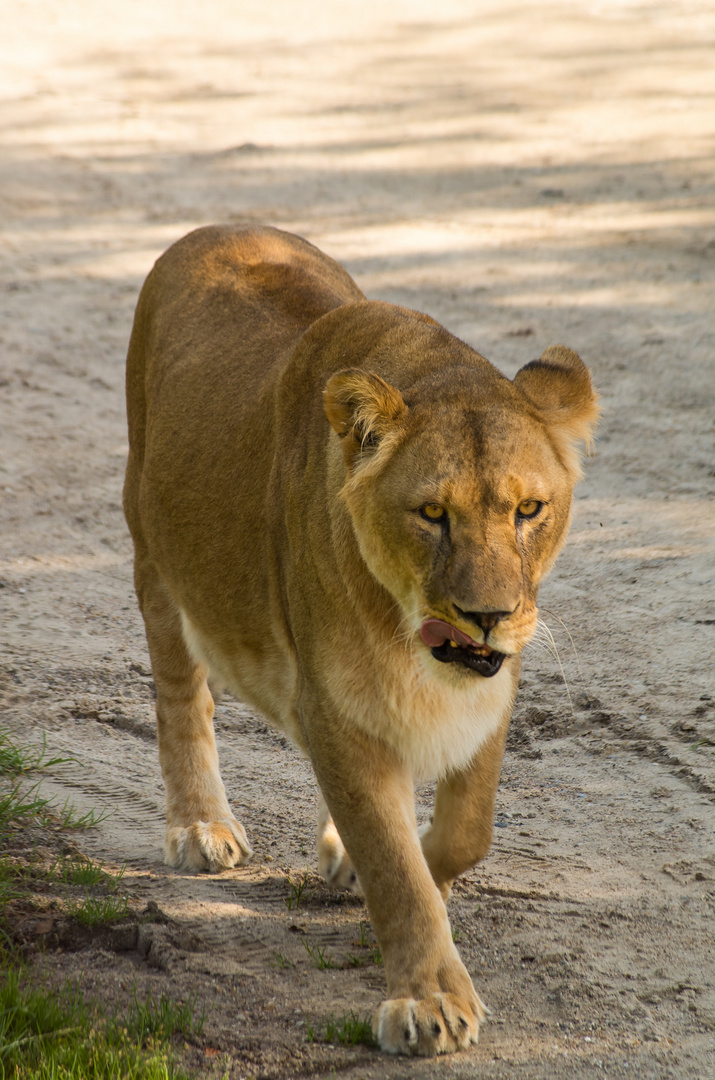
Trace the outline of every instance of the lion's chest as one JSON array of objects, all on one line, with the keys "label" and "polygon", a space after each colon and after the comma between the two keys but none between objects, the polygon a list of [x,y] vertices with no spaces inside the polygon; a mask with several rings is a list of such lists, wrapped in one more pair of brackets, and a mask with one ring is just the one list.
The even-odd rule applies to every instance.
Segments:
[{"label": "lion's chest", "polygon": [[443,677],[435,662],[404,654],[398,662],[369,672],[335,671],[328,680],[328,693],[340,707],[341,715],[368,734],[390,744],[405,762],[416,779],[436,778],[466,767],[483,743],[498,730],[508,717],[513,702],[513,679],[507,663],[494,678],[484,679],[479,676],[452,683]]}]

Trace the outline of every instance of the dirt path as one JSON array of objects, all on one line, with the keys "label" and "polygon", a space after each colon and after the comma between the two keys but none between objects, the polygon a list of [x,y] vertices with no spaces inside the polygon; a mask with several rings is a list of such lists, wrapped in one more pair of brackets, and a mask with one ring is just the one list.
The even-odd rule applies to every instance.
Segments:
[{"label": "dirt path", "polygon": [[[715,818],[714,551],[715,8],[706,2],[491,3],[290,4],[181,3],[5,1],[0,49],[0,395],[0,701],[5,722],[76,757],[45,784],[56,798],[113,812],[83,843],[90,853],[123,863],[135,896],[156,901],[168,918],[120,954],[101,947],[46,958],[62,972],[84,971],[84,986],[110,999],[148,985],[179,996],[196,990],[209,1007],[203,1055],[230,1051],[234,1078],[345,1074],[351,1077],[708,1078],[715,1074]],[[510,374],[555,341],[574,346],[591,367],[605,407],[601,438],[578,495],[570,543],[542,594],[542,610],[558,644],[560,665],[545,648],[530,647],[498,803],[496,843],[485,861],[458,884],[449,909],[463,955],[494,1015],[474,1053],[432,1063],[388,1061],[372,1051],[306,1044],[306,1025],[352,1009],[365,1014],[381,1000],[384,975],[359,946],[364,909],[318,884],[313,839],[317,799],[310,769],[287,744],[230,699],[219,703],[216,720],[226,786],[257,852],[251,867],[214,878],[170,873],[161,865],[162,804],[147,653],[131,585],[130,547],[119,504],[124,460],[123,362],[137,290],[159,251],[196,224],[244,219],[299,231],[347,265],[367,294],[427,310]],[[307,889],[298,907],[285,900],[308,866]],[[323,971],[312,964],[304,943],[336,963]],[[431,792],[417,795],[426,815]]]}]

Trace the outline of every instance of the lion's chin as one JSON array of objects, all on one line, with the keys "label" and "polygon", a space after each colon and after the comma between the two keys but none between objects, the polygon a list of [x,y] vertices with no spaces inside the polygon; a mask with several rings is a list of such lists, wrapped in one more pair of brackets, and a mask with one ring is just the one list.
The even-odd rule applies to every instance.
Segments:
[{"label": "lion's chin", "polygon": [[460,646],[449,640],[440,645],[431,648],[430,652],[435,659],[442,663],[457,663],[483,677],[490,678],[497,674],[506,658],[505,654],[494,651],[485,646],[480,646],[478,650],[470,646]]}]

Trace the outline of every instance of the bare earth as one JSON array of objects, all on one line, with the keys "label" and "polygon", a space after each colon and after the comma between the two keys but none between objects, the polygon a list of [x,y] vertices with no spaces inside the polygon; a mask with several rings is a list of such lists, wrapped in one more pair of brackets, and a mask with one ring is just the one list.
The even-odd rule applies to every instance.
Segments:
[{"label": "bare earth", "polygon": [[[715,7],[705,2],[518,3],[462,0],[264,4],[219,0],[146,4],[145,0],[4,0],[0,48],[0,394],[0,699],[4,724],[77,760],[53,770],[44,792],[83,809],[108,807],[112,815],[79,841],[90,855],[128,866],[126,880],[138,907],[153,899],[167,917],[117,953],[104,942],[37,960],[55,973],[82,974],[85,992],[121,1001],[134,985],[181,998],[196,990],[209,1016],[195,1064],[231,1054],[230,1077],[345,1077],[712,1078],[715,1074],[715,816],[714,553]],[[301,233],[345,264],[368,295],[426,310],[509,373],[557,341],[576,348],[590,366],[605,406],[600,439],[578,491],[570,543],[542,593],[542,614],[554,634],[560,661],[543,645],[530,646],[500,790],[495,844],[487,859],[457,883],[449,910],[463,956],[492,1015],[474,1052],[429,1062],[388,1059],[369,1049],[308,1044],[305,1027],[352,1009],[366,1015],[383,999],[384,974],[358,945],[363,906],[319,884],[314,849],[317,791],[307,762],[231,698],[218,702],[216,724],[226,788],[257,852],[249,867],[215,877],[170,872],[161,863],[163,792],[156,751],[150,669],[132,586],[130,544],[119,504],[126,449],[122,368],[137,292],[153,261],[168,244],[201,223],[263,221]],[[307,887],[299,906],[284,903],[307,866]],[[320,971],[310,960],[305,942],[337,965]],[[428,815],[431,791],[418,791],[419,814]]]}]

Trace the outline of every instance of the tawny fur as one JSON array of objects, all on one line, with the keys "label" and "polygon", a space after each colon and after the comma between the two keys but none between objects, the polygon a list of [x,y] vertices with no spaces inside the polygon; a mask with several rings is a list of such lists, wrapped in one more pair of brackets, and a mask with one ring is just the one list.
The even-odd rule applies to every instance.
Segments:
[{"label": "tawny fur", "polygon": [[[160,258],[140,293],[126,371],[130,443],[124,507],[135,545],[135,579],[155,676],[160,760],[167,791],[167,860],[174,865],[214,870],[237,865],[251,855],[247,835],[231,813],[219,772],[207,678],[209,670],[293,739],[311,759],[322,793],[318,840],[320,869],[336,884],[363,890],[385,961],[387,998],[374,1018],[380,1044],[387,1051],[433,1055],[475,1042],[484,1010],[452,940],[444,902],[454,878],[485,855],[491,840],[494,802],[508,722],[518,681],[520,652],[536,628],[538,585],[564,543],[579,466],[575,443],[588,440],[598,409],[587,371],[575,353],[558,345],[510,379],[424,314],[367,300],[344,270],[305,241],[273,229],[213,227],[191,233]],[[455,663],[440,663],[419,636],[428,618],[441,619],[507,657],[490,679]],[[432,823],[418,835],[412,791],[416,777],[439,779]],[[445,508],[445,522],[437,526],[420,512],[429,503]],[[530,499],[542,507],[534,521],[520,519],[516,509]],[[478,629],[472,613],[502,613],[493,628]]]}]

